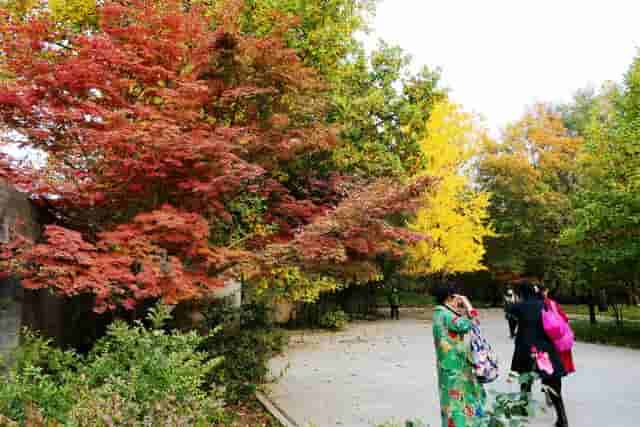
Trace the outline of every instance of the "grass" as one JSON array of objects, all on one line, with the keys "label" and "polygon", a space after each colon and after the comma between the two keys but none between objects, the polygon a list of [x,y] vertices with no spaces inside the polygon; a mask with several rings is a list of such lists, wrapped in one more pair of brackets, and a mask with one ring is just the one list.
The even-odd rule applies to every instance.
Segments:
[{"label": "grass", "polygon": [[[625,305],[622,311],[624,320],[640,320],[640,307],[637,306]],[[587,305],[562,305],[563,310],[568,314],[575,314],[579,315],[588,316],[589,314],[589,309]],[[598,317],[604,316],[614,318],[615,314],[612,308],[610,306],[608,312],[600,313],[596,306],[596,313]]]},{"label": "grass", "polygon": [[[431,295],[424,293],[419,293],[413,290],[399,289],[398,291],[400,306],[403,307],[427,307],[435,305],[434,299]],[[388,306],[388,302],[387,297],[383,290],[380,290],[376,298],[378,307],[384,307]]]},{"label": "grass", "polygon": [[595,325],[591,325],[588,320],[572,320],[571,325],[577,340],[585,342],[595,343],[634,348],[640,349],[640,323],[636,322],[627,322],[621,327],[610,321],[601,321]]}]

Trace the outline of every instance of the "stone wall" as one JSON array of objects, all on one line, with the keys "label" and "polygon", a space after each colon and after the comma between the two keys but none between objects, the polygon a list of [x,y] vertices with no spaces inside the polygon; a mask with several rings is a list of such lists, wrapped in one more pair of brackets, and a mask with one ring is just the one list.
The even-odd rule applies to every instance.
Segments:
[{"label": "stone wall", "polygon": [[26,236],[33,238],[37,237],[39,229],[35,210],[24,194],[20,193],[12,188],[4,182],[0,180],[0,243],[6,242],[10,238],[9,232],[16,223],[18,219],[20,219],[18,228],[19,232]]},{"label": "stone wall", "polygon": [[18,297],[20,289],[18,281],[11,277],[0,280],[0,356],[5,355],[18,344],[22,313],[22,306]]},{"label": "stone wall", "polygon": [[[36,238],[39,228],[37,222],[36,213],[31,204],[25,196],[13,189],[4,182],[0,181],[0,244],[8,242],[12,237],[12,231],[16,230],[27,237]],[[4,355],[18,343],[20,327],[22,323],[22,303],[24,294],[18,280],[13,277],[2,277],[0,281],[0,356]]]}]

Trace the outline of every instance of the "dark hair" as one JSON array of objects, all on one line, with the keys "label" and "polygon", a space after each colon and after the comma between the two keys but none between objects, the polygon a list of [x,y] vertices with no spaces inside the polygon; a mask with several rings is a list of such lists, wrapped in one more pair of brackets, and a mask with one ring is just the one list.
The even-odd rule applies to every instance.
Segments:
[{"label": "dark hair", "polygon": [[554,296],[556,289],[553,292],[552,290],[549,286],[543,283],[540,283],[538,286],[539,290],[540,298],[544,298],[544,295],[545,291],[549,293],[547,294],[552,297]]},{"label": "dark hair", "polygon": [[456,288],[452,284],[446,283],[436,284],[431,290],[431,293],[434,297],[438,305],[443,305],[447,299],[449,299],[452,295],[456,294]]},{"label": "dark hair", "polygon": [[525,300],[536,297],[537,293],[535,288],[533,284],[529,282],[520,282],[518,285],[518,293],[521,299]]}]

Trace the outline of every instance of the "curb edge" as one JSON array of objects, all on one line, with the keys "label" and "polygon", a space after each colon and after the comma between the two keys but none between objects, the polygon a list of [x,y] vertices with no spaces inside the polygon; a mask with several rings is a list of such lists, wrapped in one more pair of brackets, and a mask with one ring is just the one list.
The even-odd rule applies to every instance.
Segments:
[{"label": "curb edge", "polygon": [[276,404],[263,393],[260,391],[256,391],[256,397],[257,399],[273,417],[274,417],[285,427],[300,427],[293,419]]}]

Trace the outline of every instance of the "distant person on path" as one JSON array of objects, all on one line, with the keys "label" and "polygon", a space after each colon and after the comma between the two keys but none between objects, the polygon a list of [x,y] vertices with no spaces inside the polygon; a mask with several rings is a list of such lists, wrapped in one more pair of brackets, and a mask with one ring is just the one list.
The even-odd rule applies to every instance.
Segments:
[{"label": "distant person on path", "polygon": [[[517,333],[515,341],[515,349],[512,361],[511,370],[520,374],[536,372],[540,375],[543,384],[552,390],[549,396],[557,414],[556,427],[569,427],[561,391],[561,379],[567,373],[561,359],[552,342],[546,334],[542,322],[542,312],[544,305],[543,299],[538,295],[535,287],[529,283],[521,283],[519,286],[520,302],[510,307],[509,313],[517,319]],[[537,368],[535,359],[532,354],[534,349],[539,352],[547,352],[552,368],[551,374]],[[532,383],[522,384],[522,392],[528,395],[531,391]]]},{"label": "distant person on path", "polygon": [[517,303],[517,299],[515,293],[511,287],[508,287],[504,294],[503,300],[504,306],[505,316],[507,320],[509,328],[510,338],[514,338],[516,333],[517,321],[515,317],[509,313],[510,308]]},{"label": "distant person on path", "polygon": [[400,303],[399,298],[399,291],[395,286],[391,286],[387,294],[387,297],[390,308],[390,318],[393,319],[399,320],[399,307]]},{"label": "distant person on path", "polygon": [[437,304],[433,317],[433,334],[436,351],[442,427],[482,427],[487,424],[483,419],[486,396],[483,386],[479,383],[472,369],[469,344],[464,342],[464,336],[471,330],[473,322],[477,322],[477,312],[466,297],[455,294],[453,287],[449,285],[439,285],[432,292]]}]

